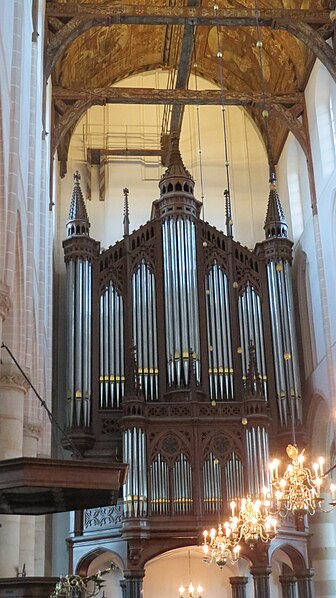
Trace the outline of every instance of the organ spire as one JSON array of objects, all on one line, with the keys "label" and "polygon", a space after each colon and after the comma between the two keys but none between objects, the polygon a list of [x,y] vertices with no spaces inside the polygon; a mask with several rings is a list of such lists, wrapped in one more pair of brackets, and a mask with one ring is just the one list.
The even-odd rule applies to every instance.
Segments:
[{"label": "organ spire", "polygon": [[272,173],[270,181],[270,189],[267,210],[264,227],[266,239],[274,237],[278,237],[287,238],[288,234],[288,228],[278,193],[276,187],[276,179],[274,173]]},{"label": "organ spire", "polygon": [[68,237],[75,235],[84,235],[89,236],[89,230],[90,224],[83,196],[80,185],[80,174],[77,170],[74,175],[74,184],[70,207],[67,224],[66,223]]}]

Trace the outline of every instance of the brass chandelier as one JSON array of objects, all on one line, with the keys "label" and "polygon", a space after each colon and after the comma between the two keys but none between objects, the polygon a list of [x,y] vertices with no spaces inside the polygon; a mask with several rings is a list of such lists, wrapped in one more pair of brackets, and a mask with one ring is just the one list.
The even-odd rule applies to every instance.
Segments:
[{"label": "brass chandelier", "polygon": [[[290,512],[306,515],[307,514],[314,515],[317,510],[324,511],[322,508],[323,498],[321,495],[321,490],[326,476],[330,471],[323,473],[324,458],[320,457],[317,462],[313,464],[312,469],[304,466],[304,448],[300,453],[296,445],[289,444],[286,449],[287,455],[291,460],[282,476],[279,476],[279,462],[276,458],[270,465],[272,473],[272,487],[273,493],[277,506],[277,510],[280,516],[285,517]],[[331,510],[335,505],[335,495],[336,485],[330,484],[331,502]]]}]

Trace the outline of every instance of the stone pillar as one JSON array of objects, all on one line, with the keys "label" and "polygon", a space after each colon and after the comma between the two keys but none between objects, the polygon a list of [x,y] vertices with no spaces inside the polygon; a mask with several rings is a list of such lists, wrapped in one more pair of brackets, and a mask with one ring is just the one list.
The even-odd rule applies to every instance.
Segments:
[{"label": "stone pillar", "polygon": [[298,598],[314,598],[313,583],[314,569],[305,569],[295,573],[297,580],[298,594]]},{"label": "stone pillar", "polygon": [[[314,564],[315,575],[314,578],[314,587],[317,596],[321,596],[336,597],[336,572],[335,568],[336,550],[336,510],[328,513],[316,512],[310,523],[310,531],[312,532],[311,545],[311,557]],[[325,495],[324,509],[329,509],[330,495]]]},{"label": "stone pillar", "polygon": [[[4,362],[1,367],[0,384],[0,459],[10,459],[22,456],[23,442],[23,427],[24,405],[25,396],[27,391],[27,384],[22,376],[18,371],[16,367]],[[15,577],[18,568],[20,568],[19,552],[20,540],[20,516],[16,515],[0,515],[0,522],[2,526],[1,532],[0,555],[0,577]]]},{"label": "stone pillar", "polygon": [[[35,569],[35,526],[36,520],[35,516],[26,516],[21,517],[20,532],[20,542],[19,565],[21,571],[24,564],[25,566],[26,576],[33,576],[36,574]],[[38,439],[39,439],[41,427],[38,422],[34,423],[24,423],[23,432],[23,455],[27,457],[36,457],[37,453]]]},{"label": "stone pillar", "polygon": [[10,309],[11,305],[11,303],[9,293],[9,287],[6,285],[0,282],[0,345],[1,347],[2,339],[2,328],[3,322],[5,319]]},{"label": "stone pillar", "polygon": [[130,574],[127,572],[125,572],[125,579],[121,580],[120,584],[122,589],[122,598],[143,598],[143,593],[142,589],[143,585],[143,578],[144,574]]},{"label": "stone pillar", "polygon": [[232,593],[232,598],[246,598],[246,586],[248,582],[248,578],[246,577],[242,577],[236,576],[238,577],[230,577],[229,580],[231,585]]},{"label": "stone pillar", "polygon": [[250,570],[253,577],[254,583],[255,598],[271,598],[270,592],[269,579],[270,574],[272,570],[270,566],[253,566]]},{"label": "stone pillar", "polygon": [[282,590],[282,598],[296,598],[297,596],[296,588],[297,586],[297,580],[295,576],[293,575],[280,575],[279,578]]}]

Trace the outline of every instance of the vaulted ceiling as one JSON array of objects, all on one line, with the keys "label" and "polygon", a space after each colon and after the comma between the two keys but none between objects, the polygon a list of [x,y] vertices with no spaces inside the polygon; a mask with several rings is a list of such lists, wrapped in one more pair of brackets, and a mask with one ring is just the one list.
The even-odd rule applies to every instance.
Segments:
[{"label": "vaulted ceiling", "polygon": [[[336,79],[335,50],[329,40],[335,37],[334,0],[217,0],[216,4],[207,0],[151,0],[129,3],[104,0],[47,0],[46,79],[51,74],[53,83],[53,150],[57,150],[65,172],[68,146],[72,131],[82,115],[91,105],[109,103],[156,103],[173,105],[170,122],[163,134],[179,135],[183,116],[183,106],[187,103],[234,104],[244,106],[255,121],[264,137],[271,165],[276,163],[289,130],[296,136],[309,158],[309,141],[305,125],[303,92],[313,64],[317,57],[323,62],[332,77]],[[138,90],[110,87],[131,75],[154,69],[169,70],[171,85],[167,90]],[[191,71],[218,86],[218,92],[209,90],[197,92],[187,89]]]}]

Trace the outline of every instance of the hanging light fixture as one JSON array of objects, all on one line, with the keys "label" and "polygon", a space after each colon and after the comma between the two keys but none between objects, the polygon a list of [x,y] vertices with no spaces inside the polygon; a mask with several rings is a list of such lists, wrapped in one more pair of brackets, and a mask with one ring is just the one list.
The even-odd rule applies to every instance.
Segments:
[{"label": "hanging light fixture", "polygon": [[223,526],[219,523],[217,530],[213,528],[210,531],[204,530],[203,535],[204,542],[203,543],[204,561],[210,563],[214,562],[221,568],[223,568],[229,559],[232,563],[236,563],[239,557],[240,547],[237,542],[236,546],[232,541],[231,531],[229,522],[227,520]]},{"label": "hanging light fixture", "polygon": [[[249,496],[240,500],[240,504],[236,504],[233,500],[230,504],[232,515],[229,520],[229,526],[231,538],[234,545],[238,545],[239,542],[244,541],[251,549],[259,541],[266,543],[270,541],[276,537],[278,523],[277,518],[273,515],[272,502],[268,492],[267,488],[263,488],[263,499],[259,498],[254,500]],[[237,509],[237,515],[235,514]]]},{"label": "hanging light fixture", "polygon": [[[317,462],[313,464],[312,469],[304,466],[304,448],[300,453],[296,445],[289,444],[286,449],[287,454],[291,461],[287,466],[282,476],[279,475],[279,468],[280,462],[276,458],[271,464],[273,493],[277,504],[277,509],[280,515],[285,517],[289,512],[314,515],[317,510],[323,511],[322,506],[324,500],[321,496],[321,490],[325,479],[328,472],[323,473],[324,458],[320,457]],[[331,507],[335,507],[335,495],[336,485],[330,484],[331,502]]]},{"label": "hanging light fixture", "polygon": [[178,589],[180,596],[180,598],[202,598],[203,588],[200,584],[195,588],[191,580],[191,570],[190,549],[188,552],[189,584],[187,590],[181,583],[181,585]]}]

